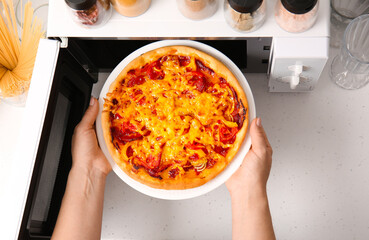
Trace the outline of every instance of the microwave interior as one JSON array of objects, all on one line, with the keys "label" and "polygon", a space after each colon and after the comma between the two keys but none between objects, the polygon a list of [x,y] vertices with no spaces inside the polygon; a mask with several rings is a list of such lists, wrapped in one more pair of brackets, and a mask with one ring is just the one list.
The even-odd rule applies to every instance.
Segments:
[{"label": "microwave interior", "polygon": [[[139,48],[155,41],[153,40],[91,40],[73,39],[69,39],[68,47],[78,55],[75,57],[81,57],[85,54],[84,59],[89,59],[94,66],[98,68],[99,71],[109,72],[117,66],[123,58]],[[195,40],[211,46],[220,51],[232,60],[243,72],[266,73],[268,66],[272,39],[273,38],[270,37],[266,38],[252,38],[232,40]]]},{"label": "microwave interior", "polygon": [[[61,48],[59,54],[58,61],[55,72],[40,142],[22,221],[18,239],[50,239],[56,222],[72,161],[71,152],[71,141],[74,129],[82,117],[88,105],[93,85],[98,81],[98,72],[111,72],[127,55],[141,47],[155,41],[152,40],[90,40],[74,38],[68,38],[68,48]],[[260,73],[266,73],[268,68],[272,38],[250,38],[238,40],[198,40],[219,50],[231,59],[243,72]]]}]

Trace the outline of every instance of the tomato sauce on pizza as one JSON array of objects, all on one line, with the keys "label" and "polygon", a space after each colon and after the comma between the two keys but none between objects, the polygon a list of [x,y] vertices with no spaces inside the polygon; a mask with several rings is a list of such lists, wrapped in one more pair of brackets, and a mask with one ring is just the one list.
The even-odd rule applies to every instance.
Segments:
[{"label": "tomato sauce on pizza", "polygon": [[171,46],[157,49],[144,54],[134,60],[126,66],[118,77],[112,84],[106,97],[102,117],[102,125],[104,133],[104,137],[111,155],[123,171],[136,180],[151,187],[166,189],[185,189],[200,186],[213,178],[221,172],[233,158],[240,146],[245,136],[248,123],[248,107],[246,97],[237,80],[225,65],[211,56],[193,48],[182,46]]}]

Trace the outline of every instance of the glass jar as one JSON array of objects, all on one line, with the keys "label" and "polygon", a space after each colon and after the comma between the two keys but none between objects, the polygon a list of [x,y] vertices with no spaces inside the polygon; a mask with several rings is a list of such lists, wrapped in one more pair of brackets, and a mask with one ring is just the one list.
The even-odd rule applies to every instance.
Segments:
[{"label": "glass jar", "polygon": [[26,102],[28,94],[28,88],[26,91],[24,87],[20,87],[20,89],[13,94],[9,95],[10,94],[2,94],[1,88],[0,91],[0,103],[3,102],[12,106],[17,107],[25,107]]},{"label": "glass jar", "polygon": [[211,17],[216,11],[218,7],[218,0],[177,0],[177,4],[178,8],[182,14],[186,17],[190,19],[197,20],[199,20]]},{"label": "glass jar", "polygon": [[149,7],[151,3],[151,0],[111,0],[111,2],[117,12],[124,16],[131,17],[135,17],[140,15],[144,13]]},{"label": "glass jar", "polygon": [[245,32],[249,32],[254,31],[262,26],[265,20],[266,12],[266,1],[260,0],[225,0],[224,5],[224,13],[226,21],[232,28],[238,31]]},{"label": "glass jar", "polygon": [[99,27],[103,25],[110,19],[112,11],[110,7],[110,3],[105,0],[64,0],[69,7],[69,11],[74,21],[80,25],[84,27],[89,28]]},{"label": "glass jar", "polygon": [[306,31],[312,27],[315,22],[317,18],[318,8],[318,0],[278,0],[276,4],[275,11],[275,17],[276,21],[281,28],[289,32],[297,33]]}]

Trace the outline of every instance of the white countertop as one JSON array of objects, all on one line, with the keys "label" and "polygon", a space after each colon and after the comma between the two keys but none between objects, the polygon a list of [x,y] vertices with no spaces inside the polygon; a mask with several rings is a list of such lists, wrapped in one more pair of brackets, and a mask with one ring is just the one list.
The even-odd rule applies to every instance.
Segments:
[{"label": "white countertop", "polygon": [[[20,127],[24,114],[24,108],[13,107],[1,101],[0,104],[0,214],[1,237],[5,239],[12,239],[14,235],[15,226],[9,226],[9,218],[14,219],[11,209],[14,209],[13,205],[9,206],[13,200],[12,183],[11,184],[12,174],[12,169],[17,168],[17,162],[15,162],[15,156],[16,151],[15,147],[17,144]],[[26,177],[25,179],[20,179],[20,181],[26,181]]]},{"label": "white countertop", "polygon": [[[265,75],[250,74],[246,75],[255,97],[257,115],[260,116],[274,150],[273,165],[268,187],[270,205],[277,239],[305,240],[322,239],[369,239],[369,192],[367,188],[369,181],[369,86],[353,91],[343,90],[330,81],[328,74],[330,67],[329,61],[314,91],[307,93],[269,93]],[[123,182],[112,172],[108,177],[105,195],[102,238],[106,239],[231,239],[231,209],[229,195],[224,185],[202,197],[181,201],[168,201],[151,198],[134,191]],[[20,124],[24,109],[9,106],[1,102],[0,107],[0,213],[0,226],[2,226],[2,238],[6,239],[14,233],[9,232],[15,228],[7,225],[11,212],[9,206],[4,204],[12,202],[12,189],[9,181],[11,171],[23,163],[12,160]],[[337,51],[330,51],[333,56]]]}]

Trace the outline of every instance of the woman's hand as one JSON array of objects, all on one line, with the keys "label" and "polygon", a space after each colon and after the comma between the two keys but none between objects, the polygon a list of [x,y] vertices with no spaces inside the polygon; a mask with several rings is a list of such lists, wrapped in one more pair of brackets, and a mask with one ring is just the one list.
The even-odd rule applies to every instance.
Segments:
[{"label": "woman's hand", "polygon": [[110,165],[102,151],[98,145],[94,124],[98,113],[99,107],[98,103],[96,99],[92,97],[90,101],[90,105],[80,123],[75,128],[72,140],[72,157],[73,161],[72,168],[80,168],[88,172],[98,170],[106,176],[112,169]]},{"label": "woman's hand", "polygon": [[272,160],[272,150],[261,123],[260,117],[252,121],[250,131],[252,144],[251,148],[245,157],[241,166],[231,177],[226,183],[226,185],[231,195],[232,209],[232,240],[272,240],[276,239],[274,233],[269,207],[266,188],[266,184],[269,176]]},{"label": "woman's hand", "polygon": [[96,99],[91,97],[90,105],[80,123],[76,126],[72,140],[72,155],[73,161],[71,170],[69,173],[67,185],[59,214],[52,237],[53,240],[64,239],[88,239],[101,239],[101,231],[104,193],[106,178],[107,174],[112,170],[111,166],[105,157],[98,145],[94,125],[98,112],[99,107]]},{"label": "woman's hand", "polygon": [[261,118],[257,118],[252,121],[250,128],[250,132],[252,145],[251,148],[245,157],[241,166],[231,177],[226,183],[226,185],[231,195],[241,193],[257,188],[265,190],[271,167],[272,161],[272,149],[265,132],[261,124]]}]

